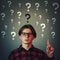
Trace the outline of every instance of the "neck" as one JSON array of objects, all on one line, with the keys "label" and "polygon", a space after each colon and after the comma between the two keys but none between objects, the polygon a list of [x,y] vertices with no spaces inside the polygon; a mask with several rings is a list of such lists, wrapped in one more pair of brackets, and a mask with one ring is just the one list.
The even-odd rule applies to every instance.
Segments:
[{"label": "neck", "polygon": [[32,44],[23,44],[22,42],[22,47],[27,50],[29,50],[32,46]]}]

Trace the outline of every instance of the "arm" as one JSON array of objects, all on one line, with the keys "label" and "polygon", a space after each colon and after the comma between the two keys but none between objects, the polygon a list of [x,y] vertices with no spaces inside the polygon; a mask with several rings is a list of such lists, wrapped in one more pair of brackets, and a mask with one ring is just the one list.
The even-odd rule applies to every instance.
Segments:
[{"label": "arm", "polygon": [[47,39],[47,49],[46,47],[47,54],[49,58],[49,60],[54,60],[54,49],[50,43],[49,39],[48,41]]}]

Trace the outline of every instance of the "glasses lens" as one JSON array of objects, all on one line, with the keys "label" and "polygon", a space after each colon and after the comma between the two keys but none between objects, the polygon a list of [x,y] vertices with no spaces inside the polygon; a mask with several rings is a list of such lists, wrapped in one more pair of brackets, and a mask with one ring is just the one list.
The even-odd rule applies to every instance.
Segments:
[{"label": "glasses lens", "polygon": [[24,36],[28,35],[29,36],[33,35],[31,34],[33,33],[28,33],[22,32],[21,34]]}]

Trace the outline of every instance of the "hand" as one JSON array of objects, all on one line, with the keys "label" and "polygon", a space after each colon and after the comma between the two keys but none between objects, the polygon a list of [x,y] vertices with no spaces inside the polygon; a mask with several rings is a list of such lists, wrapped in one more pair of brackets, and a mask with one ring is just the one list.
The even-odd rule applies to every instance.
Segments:
[{"label": "hand", "polygon": [[54,49],[50,43],[49,38],[47,41],[47,46],[46,50],[49,57],[52,58],[54,55]]}]

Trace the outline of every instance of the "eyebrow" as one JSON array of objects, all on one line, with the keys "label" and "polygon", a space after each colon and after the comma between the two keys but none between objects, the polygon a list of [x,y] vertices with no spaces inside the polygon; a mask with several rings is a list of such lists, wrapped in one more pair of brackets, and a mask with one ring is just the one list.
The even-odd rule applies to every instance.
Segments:
[{"label": "eyebrow", "polygon": [[[28,33],[32,34],[32,32],[28,32],[27,34],[30,34]],[[21,33],[25,33],[27,32],[23,32]]]}]

